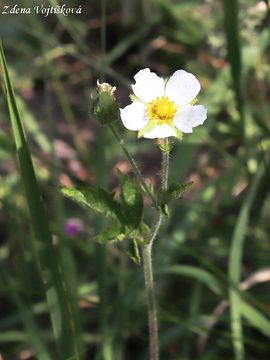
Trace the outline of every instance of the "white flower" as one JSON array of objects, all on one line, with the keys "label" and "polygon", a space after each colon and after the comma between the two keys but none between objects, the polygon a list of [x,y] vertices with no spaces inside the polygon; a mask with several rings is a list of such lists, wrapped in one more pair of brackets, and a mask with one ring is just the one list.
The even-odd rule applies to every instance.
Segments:
[{"label": "white flower", "polygon": [[130,130],[139,131],[138,137],[153,138],[164,138],[174,136],[181,139],[184,133],[192,133],[194,127],[203,124],[207,116],[207,109],[201,105],[193,105],[196,97],[200,90],[200,84],[194,75],[183,70],[177,70],[167,81],[161,78],[147,68],[139,71],[134,77],[136,82],[132,87],[134,94],[130,96],[133,103],[120,110],[121,119],[125,127]]}]

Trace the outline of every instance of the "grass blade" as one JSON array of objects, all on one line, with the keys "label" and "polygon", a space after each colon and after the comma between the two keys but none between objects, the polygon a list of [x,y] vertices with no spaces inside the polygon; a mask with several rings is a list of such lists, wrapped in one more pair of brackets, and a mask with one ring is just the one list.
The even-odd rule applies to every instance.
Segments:
[{"label": "grass blade", "polygon": [[31,346],[35,349],[35,357],[39,360],[51,360],[51,357],[45,346],[44,341],[41,335],[42,333],[38,327],[35,321],[33,314],[22,300],[18,292],[17,287],[12,278],[3,271],[1,271],[1,282],[7,284],[8,290],[11,297],[18,310],[19,315],[26,330],[27,340]]},{"label": "grass blade", "polygon": [[33,247],[36,254],[46,294],[53,331],[58,350],[58,356],[63,359],[68,358],[80,359],[78,342],[76,336],[76,331],[73,319],[70,313],[70,306],[67,291],[63,282],[61,268],[58,262],[56,252],[53,246],[47,218],[41,198],[41,196],[36,178],[23,127],[17,107],[14,92],[10,81],[2,44],[0,42],[0,58],[10,117],[20,168],[22,180],[24,186],[31,222],[33,233]]},{"label": "grass blade", "polygon": [[223,0],[224,12],[224,24],[227,43],[228,59],[230,63],[231,67],[231,72],[233,81],[233,85],[237,106],[240,116],[242,124],[242,135],[244,139],[245,133],[244,116],[243,93],[242,70],[241,54],[239,34],[238,19],[238,0]]},{"label": "grass blade", "polygon": [[242,335],[241,310],[241,306],[243,306],[243,302],[241,300],[241,296],[237,290],[239,286],[241,274],[241,267],[244,242],[245,236],[247,229],[251,207],[255,198],[259,184],[261,178],[264,170],[264,164],[261,164],[258,171],[254,177],[240,211],[233,233],[229,258],[229,281],[233,286],[229,289],[230,305],[231,327],[235,357],[238,360],[244,360],[244,349]]},{"label": "grass blade", "polygon": [[258,310],[253,306],[250,305],[243,301],[242,300],[241,307],[241,311],[242,315],[249,323],[260,331],[265,335],[270,338],[270,320],[266,317]]},{"label": "grass blade", "polygon": [[159,271],[158,270],[158,274],[162,274],[179,275],[191,277],[204,284],[209,287],[212,291],[218,295],[222,295],[222,290],[220,282],[214,275],[207,271],[201,268],[195,266],[187,265],[173,265],[164,268]]}]

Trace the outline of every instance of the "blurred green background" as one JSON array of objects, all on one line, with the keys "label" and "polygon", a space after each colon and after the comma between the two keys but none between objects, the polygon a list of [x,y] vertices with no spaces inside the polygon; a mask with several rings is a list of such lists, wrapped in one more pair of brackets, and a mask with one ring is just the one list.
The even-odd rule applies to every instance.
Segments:
[{"label": "blurred green background", "polygon": [[[32,229],[18,165],[3,84],[0,93],[0,320],[0,358],[5,360],[26,359],[66,359],[140,360],[148,357],[148,337],[142,268],[129,259],[121,245],[96,245],[92,239],[106,221],[78,207],[60,195],[59,185],[99,184],[118,192],[116,168],[127,174],[131,168],[110,132],[96,123],[90,111],[90,93],[95,89],[98,78],[117,86],[116,96],[122,108],[128,104],[134,73],[147,66],[161,76],[169,76],[178,68],[194,73],[202,85],[199,102],[209,109],[207,121],[175,146],[171,159],[170,182],[194,181],[192,189],[170,207],[170,213],[155,244],[154,255],[155,279],[157,290],[161,359],[178,360],[192,359],[213,360],[246,359],[251,360],[268,359],[270,355],[270,285],[269,158],[270,136],[270,64],[270,14],[268,1],[161,0],[69,1],[59,2],[75,9],[81,4],[82,13],[67,16],[50,14],[47,18],[33,11],[33,6],[56,6],[58,1],[0,1],[0,33],[17,102],[53,236],[53,242],[59,256],[59,268],[64,279],[64,292],[71,298],[69,315],[72,332],[63,335],[63,349],[78,341],[81,355],[68,355],[55,347],[46,303],[40,273],[32,243]],[[147,180],[159,185],[160,153],[155,143],[146,139],[138,140],[135,133],[125,130],[119,122],[119,128]],[[32,14],[3,14],[3,6],[23,8],[32,7]],[[234,324],[229,309],[238,322]]]}]

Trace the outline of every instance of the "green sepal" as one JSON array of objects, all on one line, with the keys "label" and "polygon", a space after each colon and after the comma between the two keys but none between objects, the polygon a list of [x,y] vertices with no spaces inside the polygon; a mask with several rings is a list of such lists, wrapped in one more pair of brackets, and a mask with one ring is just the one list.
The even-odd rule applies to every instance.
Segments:
[{"label": "green sepal", "polygon": [[138,138],[139,138],[143,137],[145,133],[149,132],[154,129],[157,125],[157,122],[152,120],[149,120],[145,126],[143,128],[139,130],[138,134]]},{"label": "green sepal", "polygon": [[170,124],[170,125],[176,133],[176,137],[180,140],[182,140],[183,136],[183,134],[175,125],[173,119]]},{"label": "green sepal", "polygon": [[115,200],[114,196],[115,194],[107,191],[99,187],[96,187],[92,185],[88,185],[87,187],[76,187],[72,188],[68,187],[62,187],[61,191],[63,195],[80,205],[91,209],[97,213],[105,216],[117,218],[121,224],[126,222],[121,212],[120,204]]},{"label": "green sepal", "polygon": [[159,139],[155,142],[158,144],[160,150],[164,153],[170,153],[175,145],[175,140],[174,138],[170,138],[169,137],[168,142],[164,141],[164,139]]},{"label": "green sepal", "polygon": [[183,133],[178,129],[174,126],[174,129],[176,133],[178,139],[181,140],[182,140],[183,136]]},{"label": "green sepal", "polygon": [[98,103],[99,93],[95,90],[93,90],[90,94],[90,99],[88,113],[89,116],[93,115],[95,113],[95,109],[98,105]]},{"label": "green sepal", "polygon": [[175,131],[176,135],[176,137],[180,140],[182,140],[183,136],[183,134],[175,125],[173,120],[171,120],[169,124],[170,127]]},{"label": "green sepal", "polygon": [[133,94],[132,94],[129,96],[131,101],[134,102],[138,102],[145,105],[146,107],[147,105],[148,104],[137,97]]},{"label": "green sepal", "polygon": [[137,229],[141,222],[143,216],[143,212],[144,206],[142,193],[140,188],[135,180],[131,179],[129,176],[125,175],[118,170],[118,174],[120,185],[120,194],[121,208],[123,216],[126,220],[128,226],[133,229]]}]

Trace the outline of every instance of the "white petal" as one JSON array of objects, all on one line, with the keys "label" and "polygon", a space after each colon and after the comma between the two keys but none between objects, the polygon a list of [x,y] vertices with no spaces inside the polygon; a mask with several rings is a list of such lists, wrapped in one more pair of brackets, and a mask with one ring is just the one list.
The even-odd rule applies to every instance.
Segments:
[{"label": "white petal", "polygon": [[147,138],[153,139],[158,138],[164,138],[172,136],[176,136],[176,134],[175,130],[168,125],[166,124],[162,125],[158,125],[152,130],[144,134],[144,137]]},{"label": "white petal", "polygon": [[138,102],[133,102],[133,103],[120,110],[120,113],[121,119],[124,125],[127,129],[135,131],[139,130],[145,126],[148,121],[147,115],[147,111],[146,107],[142,104]]},{"label": "white petal", "polygon": [[192,128],[203,124],[207,117],[207,110],[204,106],[200,105],[194,105],[196,106],[189,105],[185,105],[187,106],[180,107],[174,118],[174,123],[177,128],[184,133],[192,133]]},{"label": "white petal", "polygon": [[189,103],[196,97],[200,90],[200,84],[194,75],[183,70],[177,70],[170,78],[167,83],[165,90],[165,94],[170,100],[175,102],[178,105],[185,105]]},{"label": "white petal", "polygon": [[158,97],[162,97],[164,94],[165,84],[163,79],[159,77],[154,73],[150,71],[151,70],[147,68],[142,70],[141,70],[134,76],[136,83],[132,87],[134,94],[141,100],[145,102],[149,102]]}]

